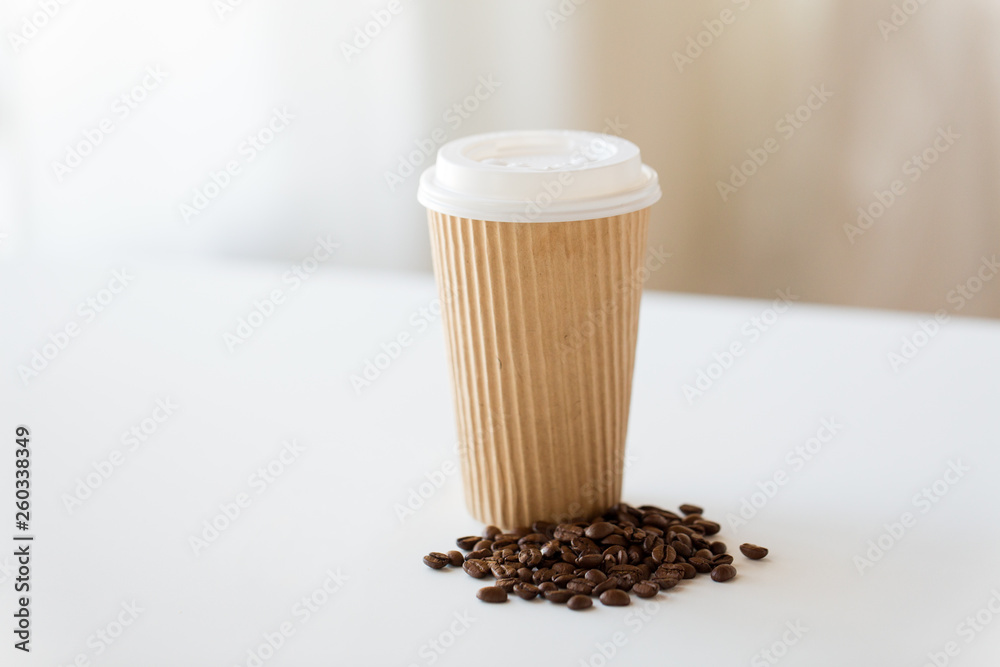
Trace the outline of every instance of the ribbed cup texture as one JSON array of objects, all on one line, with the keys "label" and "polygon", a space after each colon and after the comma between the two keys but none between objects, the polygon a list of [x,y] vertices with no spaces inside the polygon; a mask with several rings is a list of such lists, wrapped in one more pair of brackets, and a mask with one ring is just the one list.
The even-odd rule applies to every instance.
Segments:
[{"label": "ribbed cup texture", "polygon": [[516,223],[473,220],[429,212],[430,232],[448,350],[461,453],[461,464],[466,502],[472,515],[482,522],[510,528],[541,520],[553,521],[601,513],[620,499],[626,436],[648,222],[648,208],[631,214],[591,220],[553,223]]}]

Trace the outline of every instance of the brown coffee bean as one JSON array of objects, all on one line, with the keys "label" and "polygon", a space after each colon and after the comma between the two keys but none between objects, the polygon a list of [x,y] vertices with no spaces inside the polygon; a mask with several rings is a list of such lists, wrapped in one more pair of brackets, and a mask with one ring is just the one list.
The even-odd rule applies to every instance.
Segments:
[{"label": "brown coffee bean", "polygon": [[537,585],[542,583],[551,581],[551,580],[555,573],[551,568],[543,568],[534,571],[532,578],[533,583]]},{"label": "brown coffee bean", "polygon": [[727,545],[720,541],[715,541],[710,544],[710,550],[713,554],[718,555],[725,554],[727,551]]},{"label": "brown coffee bean", "polygon": [[697,556],[693,556],[688,561],[695,569],[698,573],[709,573],[713,568],[713,562],[705,558]]},{"label": "brown coffee bean", "polygon": [[483,537],[488,540],[492,540],[498,535],[502,534],[502,530],[498,527],[493,525],[488,525],[484,530]]},{"label": "brown coffee bean", "polygon": [[477,536],[468,536],[456,539],[456,545],[460,548],[467,551],[474,549],[475,545],[481,538]]},{"label": "brown coffee bean", "polygon": [[717,534],[721,529],[721,525],[715,522],[702,520],[698,522],[695,526],[703,528],[704,535],[709,536]]},{"label": "brown coffee bean", "polygon": [[564,562],[553,564],[552,569],[556,574],[572,573],[575,568],[572,564]]},{"label": "brown coffee bean", "polygon": [[491,552],[487,549],[478,549],[480,550],[475,550],[466,555],[466,559],[483,559],[491,556]]},{"label": "brown coffee bean", "polygon": [[714,554],[708,549],[702,548],[697,550],[694,554],[694,556],[706,559],[706,560],[710,560],[714,558]]},{"label": "brown coffee bean", "polygon": [[575,595],[572,591],[561,589],[556,589],[558,590],[549,591],[544,594],[545,599],[555,603],[561,604],[566,602]]},{"label": "brown coffee bean", "polygon": [[459,567],[463,564],[465,559],[463,554],[458,551],[452,550],[447,553],[450,561],[450,564],[454,566]]},{"label": "brown coffee bean", "polygon": [[485,602],[492,603],[499,603],[506,602],[508,599],[507,591],[498,586],[488,586],[480,589],[477,593],[477,598]]},{"label": "brown coffee bean", "polygon": [[448,555],[438,552],[432,552],[423,557],[424,564],[433,569],[439,569],[443,568],[451,562]]},{"label": "brown coffee bean", "polygon": [[588,595],[573,595],[566,603],[570,609],[578,611],[587,609],[593,607],[593,599]]},{"label": "brown coffee bean", "polygon": [[576,564],[581,567],[590,569],[600,566],[604,561],[602,554],[598,553],[590,553],[579,556],[576,560]]},{"label": "brown coffee bean", "polygon": [[590,595],[596,585],[582,578],[577,578],[565,584],[567,589],[579,594]]},{"label": "brown coffee bean", "polygon": [[733,563],[734,559],[732,555],[727,553],[728,554],[721,554],[714,557],[713,561],[715,565],[729,564]]},{"label": "brown coffee bean", "polygon": [[538,549],[533,547],[530,547],[519,552],[518,557],[519,562],[523,564],[527,567],[533,568],[539,564],[543,558],[542,552]]},{"label": "brown coffee bean", "polygon": [[538,546],[544,544],[547,540],[546,535],[539,533],[529,533],[518,539],[518,543],[522,548],[527,545]]},{"label": "brown coffee bean", "polygon": [[550,540],[544,544],[544,546],[540,549],[545,558],[556,558],[560,556],[562,544],[557,540]]},{"label": "brown coffee bean", "polygon": [[769,553],[767,548],[748,543],[740,544],[740,550],[744,556],[750,559],[756,560],[764,558]]},{"label": "brown coffee bean", "polygon": [[731,580],[736,576],[737,572],[736,568],[731,565],[725,564],[719,566],[712,570],[711,577],[714,581],[721,582],[725,582]]},{"label": "brown coffee bean", "polygon": [[632,586],[632,590],[636,595],[642,598],[649,598],[654,596],[659,592],[660,588],[658,584],[648,580],[646,581],[641,581]]},{"label": "brown coffee bean", "polygon": [[660,590],[666,591],[676,586],[680,579],[676,577],[654,577],[651,581],[659,586]]},{"label": "brown coffee bean", "polygon": [[527,583],[533,583],[533,570],[526,567],[522,567],[517,570],[517,576],[520,581]]},{"label": "brown coffee bean", "polygon": [[613,534],[606,537],[601,540],[602,545],[607,546],[616,545],[624,547],[628,545],[628,540],[622,535]]},{"label": "brown coffee bean", "polygon": [[607,579],[607,575],[600,570],[596,569],[591,569],[586,571],[584,578],[592,583],[596,585],[601,583]]},{"label": "brown coffee bean", "polygon": [[563,573],[565,574],[560,574],[553,577],[552,581],[560,586],[564,586],[577,578],[576,574],[572,573]]},{"label": "brown coffee bean", "polygon": [[670,526],[667,532],[668,536],[672,534],[678,537],[684,535],[689,537],[694,534],[694,529],[693,531],[691,527],[679,524],[674,524]]},{"label": "brown coffee bean", "polygon": [[538,585],[539,591],[544,594],[554,590],[558,590],[558,586],[554,582],[546,581]]},{"label": "brown coffee bean", "polygon": [[495,578],[500,579],[512,577],[516,577],[517,572],[517,568],[511,566],[495,563],[490,568],[492,573]]},{"label": "brown coffee bean", "polygon": [[703,509],[699,506],[692,504],[683,504],[679,506],[680,511],[686,515],[693,514],[703,514]]},{"label": "brown coffee bean", "polygon": [[496,586],[498,586],[508,593],[512,591],[515,585],[521,583],[519,579],[515,577],[510,577],[508,578],[498,579],[496,582]]},{"label": "brown coffee bean", "polygon": [[487,550],[491,550],[494,541],[487,539],[480,539],[473,547],[473,551]]},{"label": "brown coffee bean", "polygon": [[696,576],[697,572],[695,567],[689,563],[682,563],[683,571],[683,579],[692,579]]},{"label": "brown coffee bean", "polygon": [[680,541],[675,541],[672,546],[676,554],[684,558],[688,558],[693,555],[693,551],[692,547]]},{"label": "brown coffee bean", "polygon": [[631,602],[630,597],[626,591],[618,589],[609,589],[600,594],[600,601],[607,606],[627,606]]},{"label": "brown coffee bean", "polygon": [[593,588],[592,593],[594,595],[600,595],[608,590],[616,589],[619,583],[617,577],[608,577],[607,579],[599,583]]},{"label": "brown coffee bean", "polygon": [[540,591],[538,587],[529,583],[520,583],[514,585],[513,592],[521,598],[527,600],[532,600],[540,594]]},{"label": "brown coffee bean", "polygon": [[615,532],[615,526],[609,522],[601,521],[592,524],[585,529],[585,533],[586,537],[597,540],[608,536]]},{"label": "brown coffee bean", "polygon": [[490,570],[486,563],[480,560],[473,559],[471,560],[466,560],[463,565],[463,570],[473,578],[484,578]]}]

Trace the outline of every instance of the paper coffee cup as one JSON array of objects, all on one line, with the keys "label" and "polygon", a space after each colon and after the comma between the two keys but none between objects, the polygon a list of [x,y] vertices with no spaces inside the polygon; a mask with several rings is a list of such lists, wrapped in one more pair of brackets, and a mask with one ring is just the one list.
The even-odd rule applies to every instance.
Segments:
[{"label": "paper coffee cup", "polygon": [[540,520],[555,521],[601,513],[620,499],[649,209],[661,197],[655,171],[643,164],[637,146],[618,137],[577,131],[520,131],[477,135],[450,142],[439,149],[436,165],[423,172],[417,199],[428,208],[435,274],[439,286],[459,438],[465,498],[471,514],[482,522],[510,528]]}]

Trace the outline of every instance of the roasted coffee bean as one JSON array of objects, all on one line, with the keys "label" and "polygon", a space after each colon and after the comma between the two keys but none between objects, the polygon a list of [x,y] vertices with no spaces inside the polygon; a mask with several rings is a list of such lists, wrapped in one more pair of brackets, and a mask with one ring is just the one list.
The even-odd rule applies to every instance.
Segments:
[{"label": "roasted coffee bean", "polygon": [[680,557],[687,558],[693,556],[693,551],[692,547],[680,541],[675,541],[671,546]]},{"label": "roasted coffee bean", "polygon": [[519,562],[530,568],[538,565],[541,561],[543,557],[542,553],[538,548],[530,547],[519,552],[518,557]]},{"label": "roasted coffee bean", "polygon": [[687,561],[700,573],[709,573],[713,568],[713,562],[703,557],[694,556]]},{"label": "roasted coffee bean", "polygon": [[590,569],[585,573],[584,578],[592,583],[596,585],[599,584],[607,579],[607,575],[599,569]]},{"label": "roasted coffee bean", "polygon": [[557,540],[551,540],[542,545],[541,552],[545,558],[558,558],[561,554],[561,543]]},{"label": "roasted coffee bean", "polygon": [[508,599],[507,591],[498,586],[488,586],[480,589],[477,594],[477,598],[485,602],[496,603],[506,602]]},{"label": "roasted coffee bean", "polygon": [[532,583],[533,579],[533,570],[527,567],[523,567],[517,570],[517,576],[520,581],[527,583]]},{"label": "roasted coffee bean", "polygon": [[502,530],[498,527],[493,525],[488,525],[484,530],[483,536],[484,538],[492,541],[496,536],[502,534]]},{"label": "roasted coffee bean", "polygon": [[527,600],[533,599],[539,595],[540,591],[538,587],[532,584],[523,582],[514,585],[513,592],[521,598]]},{"label": "roasted coffee bean", "polygon": [[619,583],[617,577],[607,577],[606,580],[596,585],[592,590],[592,594],[598,596],[607,590],[616,589]]},{"label": "roasted coffee bean", "polygon": [[555,573],[551,568],[543,568],[534,571],[532,577],[533,583],[537,585],[551,580]]},{"label": "roasted coffee bean", "polygon": [[571,573],[575,570],[574,565],[566,562],[560,562],[552,565],[552,570],[557,574]]},{"label": "roasted coffee bean", "polygon": [[448,555],[451,565],[458,567],[462,565],[465,559],[462,553],[458,551],[453,550],[448,552],[447,556]]},{"label": "roasted coffee bean", "polygon": [[550,581],[546,581],[538,585],[539,591],[543,594],[553,591],[558,590],[558,586],[554,583]]},{"label": "roasted coffee bean", "polygon": [[490,568],[483,561],[475,559],[470,560],[466,560],[463,565],[463,570],[473,578],[483,578],[490,572]]},{"label": "roasted coffee bean", "polygon": [[615,532],[615,527],[612,523],[601,521],[592,524],[585,529],[585,533],[586,537],[596,540],[604,538]]},{"label": "roasted coffee bean", "polygon": [[567,542],[584,534],[584,530],[582,527],[571,524],[559,524],[554,530],[553,536],[556,539]]},{"label": "roasted coffee bean", "polygon": [[714,558],[714,554],[708,549],[698,549],[694,554],[694,556],[706,559],[706,560],[710,560]]},{"label": "roasted coffee bean", "polygon": [[516,584],[521,583],[519,579],[515,577],[507,577],[509,578],[498,579],[496,582],[496,586],[498,586],[507,592],[512,592],[513,588]]},{"label": "roasted coffee bean", "polygon": [[683,504],[679,506],[680,511],[686,515],[693,514],[703,514],[703,509],[697,505],[691,504]]},{"label": "roasted coffee bean", "polygon": [[659,586],[660,590],[666,591],[676,586],[679,581],[679,579],[675,577],[666,577],[660,578],[655,576],[651,581]]},{"label": "roasted coffee bean", "polygon": [[644,525],[653,526],[665,532],[671,523],[668,519],[660,514],[648,514],[643,518]]},{"label": "roasted coffee bean", "polygon": [[588,568],[594,568],[600,566],[604,560],[602,554],[598,553],[591,553],[579,556],[576,560],[576,564],[581,567]]},{"label": "roasted coffee bean", "polygon": [[647,581],[641,581],[632,586],[632,590],[636,595],[642,598],[649,598],[655,596],[660,590],[659,585],[651,581],[645,580]]},{"label": "roasted coffee bean", "polygon": [[719,566],[712,570],[711,577],[714,581],[721,582],[725,582],[731,580],[736,576],[737,572],[736,568],[730,564],[719,565]]},{"label": "roasted coffee bean", "polygon": [[593,591],[595,585],[583,578],[577,578],[565,584],[567,589],[579,594],[590,595]]},{"label": "roasted coffee bean", "polygon": [[671,546],[665,546],[664,548],[663,563],[674,563],[677,558],[677,554],[675,549]]},{"label": "roasted coffee bean", "polygon": [[613,534],[606,537],[601,540],[601,544],[604,546],[618,545],[623,547],[628,545],[628,541],[623,535]]},{"label": "roasted coffee bean", "polygon": [[479,549],[473,551],[466,555],[466,559],[483,559],[491,556],[491,551],[488,549]]},{"label": "roasted coffee bean", "polygon": [[695,577],[697,573],[697,571],[695,567],[689,563],[682,563],[683,571],[683,579],[691,579]]},{"label": "roasted coffee bean", "polygon": [[715,541],[710,544],[710,550],[713,554],[718,555],[727,553],[727,545],[720,541]]},{"label": "roasted coffee bean", "polygon": [[593,607],[593,599],[588,595],[573,595],[566,603],[568,608],[579,611]]},{"label": "roasted coffee bean", "polygon": [[631,602],[630,597],[626,591],[618,589],[609,589],[600,594],[600,601],[607,606],[627,606]]},{"label": "roasted coffee bean", "polygon": [[495,552],[499,550],[502,550],[517,544],[516,540],[512,539],[497,539],[490,548]]},{"label": "roasted coffee bean", "polygon": [[529,545],[539,546],[547,541],[546,535],[539,533],[530,533],[518,539],[518,544],[522,547]]},{"label": "roasted coffee bean", "polygon": [[684,535],[689,537],[694,534],[693,529],[689,526],[678,524],[674,524],[670,526],[667,532],[668,536],[672,534],[677,536]]},{"label": "roasted coffee bean", "polygon": [[562,562],[568,563],[571,565],[575,565],[575,561],[578,556],[573,550],[568,547],[564,547],[562,550],[561,557]]},{"label": "roasted coffee bean", "polygon": [[556,589],[558,590],[549,591],[544,594],[545,599],[555,603],[565,603],[575,595],[572,591],[561,589]]},{"label": "roasted coffee bean", "polygon": [[517,568],[511,566],[495,563],[491,567],[491,571],[496,579],[501,579],[511,577],[515,577],[517,572]]},{"label": "roasted coffee bean", "polygon": [[651,550],[650,555],[651,559],[657,564],[663,563],[666,550],[667,546],[666,548],[663,544],[656,546]]},{"label": "roasted coffee bean", "polygon": [[548,522],[542,521],[536,521],[531,525],[532,532],[537,533],[548,535],[550,534],[554,527],[554,525]]},{"label": "roasted coffee bean", "polygon": [[474,545],[473,549],[474,551],[485,550],[491,550],[493,545],[493,541],[488,539],[481,539]]},{"label": "roasted coffee bean", "polygon": [[564,586],[571,581],[577,578],[576,574],[572,573],[563,573],[565,574],[560,574],[553,577],[552,581],[560,586]]},{"label": "roasted coffee bean", "polygon": [[715,522],[702,520],[698,522],[695,526],[703,528],[704,535],[709,536],[717,534],[721,529],[721,525]]},{"label": "roasted coffee bean", "polygon": [[740,550],[743,555],[750,559],[756,560],[761,559],[768,555],[768,549],[763,547],[748,543],[740,544]]},{"label": "roasted coffee bean", "polygon": [[438,552],[432,552],[423,557],[424,564],[433,569],[439,569],[443,568],[449,564],[450,560],[448,555]]},{"label": "roasted coffee bean", "polygon": [[456,545],[460,548],[467,551],[474,549],[475,545],[481,538],[477,536],[468,536],[456,539]]},{"label": "roasted coffee bean", "polygon": [[713,563],[716,565],[728,564],[732,564],[734,560],[733,556],[730,554],[720,554],[713,559]]}]

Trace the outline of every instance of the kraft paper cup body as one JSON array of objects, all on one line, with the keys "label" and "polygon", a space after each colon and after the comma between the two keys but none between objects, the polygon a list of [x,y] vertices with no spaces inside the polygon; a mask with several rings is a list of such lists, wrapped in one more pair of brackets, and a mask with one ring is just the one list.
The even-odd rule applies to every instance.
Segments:
[{"label": "kraft paper cup body", "polygon": [[[482,522],[512,529],[538,520],[559,521],[601,513],[620,499],[650,204],[660,196],[654,172],[640,163],[635,146],[618,138],[585,132],[500,133],[467,138],[442,147],[437,164],[422,176],[420,199],[427,205],[435,273],[439,289],[459,438],[465,499],[470,513]],[[469,172],[484,171],[485,185],[447,161],[460,162],[470,156]],[[619,158],[620,173],[592,174]],[[522,178],[512,185],[511,173]]]}]

